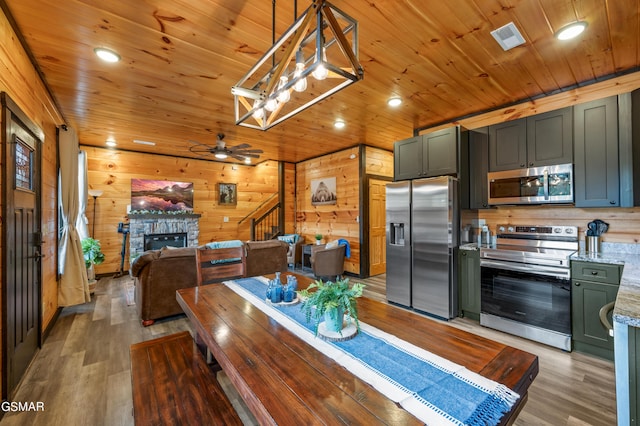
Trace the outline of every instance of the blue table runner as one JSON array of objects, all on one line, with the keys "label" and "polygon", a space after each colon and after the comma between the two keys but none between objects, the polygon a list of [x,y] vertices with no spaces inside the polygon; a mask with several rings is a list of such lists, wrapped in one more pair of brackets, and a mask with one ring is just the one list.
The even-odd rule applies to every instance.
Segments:
[{"label": "blue table runner", "polygon": [[267,278],[257,277],[224,282],[227,286],[301,338],[346,368],[353,374],[368,383],[428,425],[489,425],[499,423],[500,419],[518,399],[519,395],[503,385],[490,380],[461,366],[413,345],[381,330],[360,321],[361,330],[352,340],[329,342],[314,336],[314,322],[308,323],[299,305],[275,305],[265,301]]}]

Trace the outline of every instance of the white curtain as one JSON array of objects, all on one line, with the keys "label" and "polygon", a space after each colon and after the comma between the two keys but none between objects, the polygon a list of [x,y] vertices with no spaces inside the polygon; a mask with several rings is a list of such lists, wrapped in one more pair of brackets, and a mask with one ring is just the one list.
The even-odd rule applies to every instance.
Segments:
[{"label": "white curtain", "polygon": [[85,151],[80,151],[78,157],[78,177],[79,199],[79,209],[76,224],[77,231],[81,241],[85,238],[89,237],[88,224],[88,220],[86,216],[86,211],[88,199],[88,195],[87,156]]},{"label": "white curtain", "polygon": [[79,162],[78,158],[79,146],[77,135],[74,129],[68,128],[59,132],[59,155],[60,159],[59,182],[59,193],[61,232],[59,248],[59,270],[61,274],[60,285],[58,291],[58,306],[70,306],[90,302],[90,295],[86,269],[83,256],[80,237],[76,228],[79,210],[78,166]]}]

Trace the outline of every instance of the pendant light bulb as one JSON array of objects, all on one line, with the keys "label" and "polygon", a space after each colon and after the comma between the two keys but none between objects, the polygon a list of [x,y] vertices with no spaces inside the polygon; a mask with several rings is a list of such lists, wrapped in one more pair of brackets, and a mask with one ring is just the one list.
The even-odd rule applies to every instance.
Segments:
[{"label": "pendant light bulb", "polygon": [[[295,79],[301,76],[305,69],[304,59],[303,54],[300,49],[296,54],[296,68],[294,72],[294,79]],[[304,92],[307,88],[307,81],[306,76],[297,80],[294,84],[293,89],[297,92]]]},{"label": "pendant light bulb", "polygon": [[290,93],[289,89],[284,89],[284,88],[288,82],[288,77],[286,76],[282,76],[281,75],[280,80],[277,91],[281,91],[280,92],[277,97],[277,101],[284,103],[288,102],[290,99]]},{"label": "pendant light bulb", "polygon": [[272,112],[276,110],[278,106],[278,100],[274,97],[270,97],[267,101],[264,108],[265,109],[270,112]]},{"label": "pendant light bulb", "polygon": [[322,59],[318,64],[314,71],[312,73],[315,79],[319,80],[323,80],[327,78],[328,74],[328,71],[325,65],[326,61],[326,48],[322,47]]},{"label": "pendant light bulb", "polygon": [[[252,113],[252,117],[257,120],[259,120],[263,118],[265,114],[263,108],[258,108]],[[259,106],[259,100],[255,100],[253,106],[255,108]]]}]

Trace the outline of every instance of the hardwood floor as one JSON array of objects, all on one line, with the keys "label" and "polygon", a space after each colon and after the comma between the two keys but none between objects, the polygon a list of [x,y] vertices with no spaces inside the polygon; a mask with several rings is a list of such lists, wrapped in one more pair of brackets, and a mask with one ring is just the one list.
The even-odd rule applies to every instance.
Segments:
[{"label": "hardwood floor", "polygon": [[[13,401],[30,402],[44,402],[44,412],[7,412],[0,425],[133,425],[129,351],[130,344],[185,330],[192,330],[184,315],[161,321],[149,327],[142,327],[136,315],[135,306],[126,306],[125,285],[131,279],[126,276],[119,278],[102,278],[90,303],[75,307],[65,308],[18,388]],[[529,390],[529,399],[516,421],[515,425],[594,425],[612,425],[616,424],[614,371],[613,363],[574,352],[570,353],[479,326],[476,322],[466,319],[456,319],[448,323],[453,326],[539,355],[540,373]],[[366,283],[365,296],[385,301],[385,276],[381,275],[367,279],[350,279]],[[254,423],[223,375],[218,375],[223,387],[230,392],[230,398],[247,424]]]}]

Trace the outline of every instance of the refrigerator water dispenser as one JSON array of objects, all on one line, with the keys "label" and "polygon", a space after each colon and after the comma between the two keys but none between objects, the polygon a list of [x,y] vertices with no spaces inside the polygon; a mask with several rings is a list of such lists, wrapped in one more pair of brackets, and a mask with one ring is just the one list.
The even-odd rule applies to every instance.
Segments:
[{"label": "refrigerator water dispenser", "polygon": [[398,246],[404,246],[405,244],[404,227],[404,223],[390,223],[390,233],[391,231],[390,240],[390,244]]}]

